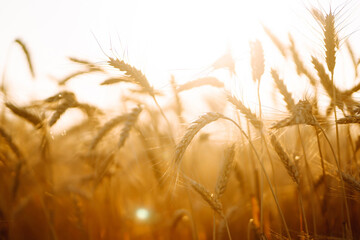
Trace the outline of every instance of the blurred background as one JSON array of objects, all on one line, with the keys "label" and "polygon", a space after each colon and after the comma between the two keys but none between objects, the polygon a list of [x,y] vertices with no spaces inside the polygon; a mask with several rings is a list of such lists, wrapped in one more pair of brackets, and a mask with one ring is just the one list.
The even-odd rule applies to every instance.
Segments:
[{"label": "blurred background", "polygon": [[[18,102],[27,102],[29,98],[44,98],[58,91],[56,82],[75,70],[77,66],[70,62],[66,57],[75,57],[88,60],[104,66],[108,56],[116,56],[142,70],[157,89],[169,88],[170,75],[174,75],[177,82],[185,82],[210,73],[209,68],[213,62],[230,50],[236,64],[236,76],[230,76],[218,73],[217,77],[239,94],[244,94],[246,83],[251,77],[249,62],[249,40],[261,39],[265,53],[267,71],[265,78],[270,77],[268,69],[286,64],[276,48],[265,34],[261,25],[265,25],[281,40],[288,44],[288,33],[291,32],[297,42],[300,52],[306,52],[305,61],[310,62],[310,53],[318,56],[322,54],[321,44],[322,38],[319,29],[309,11],[312,6],[321,6],[326,12],[331,4],[341,15],[343,29],[341,33],[342,39],[349,38],[353,42],[359,42],[360,10],[358,2],[350,1],[258,0],[251,1],[239,0],[212,1],[198,0],[169,1],[161,0],[148,1],[144,0],[107,0],[103,1],[87,0],[72,1],[36,0],[30,1],[22,0],[2,1],[0,3],[0,70],[6,80],[6,85],[11,96]],[[71,81],[67,87],[85,101],[104,106],[119,101],[116,87],[97,87],[100,81],[85,75],[76,80]],[[32,80],[27,67],[26,59],[18,45],[13,43],[16,38],[22,39],[26,44],[30,52],[37,78]],[[290,89],[298,89],[296,81],[288,84]]]}]

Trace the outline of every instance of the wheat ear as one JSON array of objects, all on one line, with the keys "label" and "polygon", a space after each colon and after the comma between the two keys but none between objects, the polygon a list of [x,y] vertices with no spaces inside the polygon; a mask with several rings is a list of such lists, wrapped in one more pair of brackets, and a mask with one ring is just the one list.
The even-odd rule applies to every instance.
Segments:
[{"label": "wheat ear", "polygon": [[172,74],[170,81],[171,86],[175,101],[175,111],[178,117],[180,123],[183,123],[184,121],[183,116],[182,118],[183,107],[181,99],[179,95],[179,93],[177,85],[175,79],[175,78]]},{"label": "wheat ear", "polygon": [[224,87],[224,83],[218,80],[217,78],[213,77],[202,77],[204,78],[199,78],[192,81],[190,81],[184,84],[177,87],[177,92],[180,92],[203,86],[207,85],[219,88],[223,88]]},{"label": "wheat ear", "polygon": [[278,74],[276,70],[272,68],[271,73],[271,74],[277,87],[282,95],[283,95],[284,101],[285,101],[287,105],[286,106],[289,112],[292,112],[295,105],[294,99],[292,98],[291,94],[287,89],[287,88],[282,79],[280,79]]},{"label": "wheat ear", "polygon": [[19,148],[13,141],[12,137],[2,128],[0,126],[0,136],[4,139],[6,143],[10,148],[17,158],[18,162],[17,162],[15,170],[15,174],[14,181],[12,189],[12,198],[15,199],[20,183],[20,178],[21,170],[25,161],[24,157]]},{"label": "wheat ear", "polygon": [[333,75],[335,66],[336,60],[336,47],[337,49],[339,43],[338,36],[335,26],[335,17],[334,13],[330,10],[330,11],[325,17],[325,21],[323,26],[324,38],[325,48],[326,58],[326,62],[329,70]]},{"label": "wheat ear", "polygon": [[109,78],[105,80],[101,83],[99,84],[102,85],[110,85],[122,82],[126,82],[127,83],[132,82],[132,79],[126,76],[122,76],[124,77],[119,77]]},{"label": "wheat ear", "polygon": [[128,115],[125,122],[125,126],[123,128],[121,132],[120,137],[118,144],[118,148],[120,149],[125,143],[125,142],[129,135],[129,133],[132,128],[136,122],[142,109],[139,105],[138,107],[133,109],[131,113],[129,114]]},{"label": "wheat ear", "polygon": [[293,60],[296,66],[296,70],[299,76],[300,75],[304,75],[309,79],[310,83],[315,89],[316,91],[317,82],[316,84],[316,79],[312,76],[310,72],[305,66],[302,60],[301,60],[297,50],[296,49],[295,43],[292,36],[289,33],[290,48],[290,52],[291,50]]},{"label": "wheat ear", "polygon": [[356,123],[360,123],[360,117],[359,115],[355,115],[353,116],[347,116],[343,118],[338,119],[336,122],[339,124],[345,124]]},{"label": "wheat ear", "polygon": [[226,149],[224,155],[224,161],[218,177],[217,180],[215,188],[215,195],[219,198],[222,196],[226,189],[229,178],[232,170],[234,166],[234,160],[235,152],[234,145],[232,145],[232,146]]},{"label": "wheat ear", "polygon": [[356,59],[355,54],[351,45],[349,41],[344,42],[346,43],[346,47],[349,53],[351,60],[353,64],[355,74],[355,78],[359,77],[358,76],[358,61]]},{"label": "wheat ear", "polygon": [[265,32],[277,48],[280,52],[285,58],[287,57],[287,53],[285,45],[276,37],[276,35],[271,32],[271,30],[264,25],[262,25],[263,28]]},{"label": "wheat ear", "polygon": [[135,84],[136,84],[146,91],[146,92],[152,96],[154,96],[153,88],[150,85],[146,77],[141,71],[130,65],[121,60],[109,57],[109,59],[108,64],[113,67],[117,69],[126,73],[126,76],[131,77],[131,78]]},{"label": "wheat ear", "polygon": [[49,126],[53,126],[60,118],[63,113],[65,113],[66,110],[72,107],[73,107],[76,102],[75,96],[74,94],[70,94],[65,96],[64,96],[63,100],[57,107],[50,120],[49,121]]},{"label": "wheat ear", "polygon": [[247,119],[249,119],[253,126],[257,129],[262,129],[263,125],[262,121],[258,119],[256,115],[255,114],[251,112],[251,110],[246,107],[245,106],[242,102],[229,94],[227,94],[227,98],[229,102],[233,104],[242,114],[244,114]]},{"label": "wheat ear", "polygon": [[104,71],[100,68],[88,68],[90,69],[78,71],[70,74],[68,75],[58,82],[59,85],[64,85],[70,80],[81,75],[82,75],[94,72],[100,72]]},{"label": "wheat ear", "polygon": [[28,49],[25,44],[22,40],[18,38],[17,40],[16,38],[14,42],[18,44],[20,46],[24,53],[26,57],[30,71],[33,78],[35,77],[35,74],[33,66],[31,59],[30,53],[29,53]]},{"label": "wheat ear", "polygon": [[9,102],[6,102],[5,104],[7,108],[8,108],[16,115],[22,118],[33,125],[35,127],[41,127],[42,123],[42,119],[40,117],[24,108],[17,107],[17,106]]},{"label": "wheat ear", "polygon": [[250,49],[251,61],[252,77],[254,82],[259,81],[260,81],[261,77],[262,76],[264,72],[265,66],[264,54],[261,42],[258,40],[257,40],[253,42],[250,42]]},{"label": "wheat ear", "polygon": [[290,158],[281,145],[278,141],[275,135],[271,133],[270,135],[271,143],[275,150],[281,161],[285,167],[289,175],[292,179],[297,185],[300,184],[300,175],[297,167],[293,161]]},{"label": "wheat ear", "polygon": [[16,156],[19,160],[23,159],[23,156],[19,148],[13,141],[12,137],[0,126],[0,135],[5,141],[12,151]]},{"label": "wheat ear", "polygon": [[100,141],[108,132],[121,123],[127,118],[127,114],[123,115],[121,115],[114,118],[110,120],[100,129],[95,137],[92,141],[90,145],[90,150],[91,150],[95,149],[97,145]]},{"label": "wheat ear", "polygon": [[282,120],[278,122],[274,125],[271,127],[278,129],[284,127],[300,124],[304,124],[313,126],[317,126],[317,122],[314,117],[312,113],[312,106],[310,102],[306,100],[300,100],[295,106],[293,109],[291,116]]},{"label": "wheat ear", "polygon": [[201,184],[191,179],[188,179],[192,187],[209,205],[214,211],[222,217],[224,217],[223,211],[223,207],[220,201],[216,195],[210,192]]},{"label": "wheat ear", "polygon": [[196,120],[190,124],[190,125],[187,129],[185,134],[182,138],[180,142],[176,145],[174,160],[174,164],[179,167],[182,158],[188,146],[197,133],[204,127],[210,123],[217,120],[221,117],[221,114],[217,113],[210,112],[201,116]]}]

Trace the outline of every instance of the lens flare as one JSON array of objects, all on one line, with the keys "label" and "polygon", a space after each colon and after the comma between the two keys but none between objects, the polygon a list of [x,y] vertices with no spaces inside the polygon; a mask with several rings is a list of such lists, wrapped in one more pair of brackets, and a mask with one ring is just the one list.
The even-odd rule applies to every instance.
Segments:
[{"label": "lens flare", "polygon": [[137,219],[142,220],[142,221],[147,220],[150,216],[150,214],[149,210],[148,210],[144,208],[140,208],[136,210],[136,214],[135,214]]}]

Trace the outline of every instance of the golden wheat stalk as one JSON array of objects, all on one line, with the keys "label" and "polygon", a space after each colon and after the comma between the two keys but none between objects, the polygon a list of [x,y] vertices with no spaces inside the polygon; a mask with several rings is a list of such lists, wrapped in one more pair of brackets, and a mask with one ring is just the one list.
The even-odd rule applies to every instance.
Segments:
[{"label": "golden wheat stalk", "polygon": [[[269,177],[265,169],[265,167],[254,145],[251,140],[244,131],[239,124],[238,124],[233,120],[221,114],[217,113],[216,114],[216,120],[220,118],[231,122],[239,129],[242,135],[246,138],[254,152],[257,160],[261,167],[263,173],[268,183],[273,197],[276,203],[277,208],[279,213],[281,217],[282,222],[286,231],[286,233],[290,240],[291,237],[285,218],[280,206],[278,199],[271,182]],[[176,158],[174,159],[179,161],[177,162],[175,161],[176,165],[179,166],[180,161],[183,155],[183,151],[185,151],[186,147],[184,149],[180,149],[180,154],[181,158]],[[179,156],[179,152],[174,153],[178,156]],[[215,113],[209,113],[212,115]],[[210,122],[214,121],[215,120],[211,120]],[[194,137],[192,136],[191,140]]]},{"label": "golden wheat stalk", "polygon": [[187,129],[185,134],[182,138],[180,142],[176,145],[174,160],[174,162],[175,166],[179,166],[185,152],[185,151],[197,133],[204,127],[210,123],[219,119],[222,115],[218,113],[209,112],[199,117],[197,120],[193,121]]},{"label": "golden wheat stalk", "polygon": [[18,44],[20,46],[24,53],[26,57],[29,67],[32,77],[35,78],[35,74],[33,66],[31,59],[30,53],[29,53],[28,49],[25,44],[21,39],[18,38],[13,41]]},{"label": "golden wheat stalk", "polygon": [[217,180],[215,188],[215,195],[219,198],[223,195],[226,189],[230,176],[232,170],[234,166],[234,165],[235,147],[233,144],[232,146],[226,149],[224,155],[224,161],[218,177]]},{"label": "golden wheat stalk", "polygon": [[170,85],[171,83],[172,90],[175,100],[175,111],[178,117],[180,123],[183,123],[184,121],[183,116],[182,118],[183,107],[181,99],[179,95],[179,93],[176,81],[175,82],[175,78],[172,74],[170,81]]},{"label": "golden wheat stalk", "polygon": [[146,77],[141,71],[130,65],[121,60],[109,57],[109,59],[108,64],[113,67],[123,72],[125,72],[126,76],[133,80],[133,83],[138,85],[139,86],[149,94],[152,96],[154,96],[153,88],[150,85]]},{"label": "golden wheat stalk", "polygon": [[338,119],[336,122],[339,124],[345,124],[356,123],[360,123],[360,117],[359,115],[355,115],[353,116],[347,116],[343,118]]},{"label": "golden wheat stalk", "polygon": [[287,105],[286,106],[289,112],[292,112],[295,105],[294,99],[292,98],[291,94],[287,89],[287,88],[282,79],[280,79],[280,78],[277,71],[275,69],[271,69],[271,74],[277,87],[282,95],[283,95],[284,101],[285,101]]},{"label": "golden wheat stalk", "polygon": [[128,83],[133,81],[130,77],[124,76],[122,77],[117,77],[109,78],[105,80],[101,83],[99,84],[102,85],[110,85],[122,82],[124,82]]},{"label": "golden wheat stalk", "polygon": [[14,143],[12,138],[0,125],[0,136],[4,139],[6,143],[19,160],[23,159],[23,155],[20,150],[18,146]]},{"label": "golden wheat stalk", "polygon": [[223,217],[224,216],[223,211],[223,207],[220,201],[216,195],[210,192],[201,184],[191,179],[188,179],[190,184],[195,191],[206,201],[213,210],[215,212],[218,214]]},{"label": "golden wheat stalk", "polygon": [[74,103],[72,107],[77,108],[84,112],[89,118],[93,117],[95,114],[99,114],[102,115],[103,113],[100,109],[95,106],[85,103],[80,103],[76,101]]},{"label": "golden wheat stalk", "polygon": [[293,161],[290,158],[281,145],[278,141],[275,135],[271,133],[270,135],[271,143],[275,150],[281,161],[285,167],[289,175],[296,184],[299,185],[300,183],[300,175],[297,167]]},{"label": "golden wheat stalk", "polygon": [[49,126],[53,126],[60,118],[65,112],[67,110],[72,107],[73,107],[76,102],[76,99],[73,97],[69,97],[71,96],[64,98],[64,100],[56,107],[55,111],[49,121]]},{"label": "golden wheat stalk", "polygon": [[93,72],[98,71],[94,69],[86,69],[88,70],[83,70],[72,73],[65,77],[57,83],[60,85],[64,85],[70,80],[81,75],[87,74]]},{"label": "golden wheat stalk", "polygon": [[96,69],[98,71],[103,71],[103,69],[102,69],[98,66],[91,62],[86,60],[80,59],[73,57],[69,57],[68,59],[73,62],[85,66],[89,69]]},{"label": "golden wheat stalk", "polygon": [[90,145],[90,150],[91,150],[95,149],[98,144],[103,137],[115,127],[125,121],[125,120],[128,116],[128,114],[123,114],[125,115],[121,115],[114,118],[105,123],[105,125],[100,129],[95,137],[92,141]]},{"label": "golden wheat stalk", "polygon": [[330,11],[325,17],[325,21],[323,25],[324,38],[325,48],[326,57],[326,61],[328,68],[332,75],[333,75],[336,61],[336,48],[338,48],[339,42],[338,35],[335,26],[335,17],[334,13]]},{"label": "golden wheat stalk", "polygon": [[314,126],[316,126],[317,122],[312,113],[312,106],[310,102],[306,100],[300,100],[295,106],[291,115],[291,116],[279,121],[279,122],[275,123],[271,128],[273,128],[277,129],[285,127],[294,125],[303,124]]},{"label": "golden wheat stalk", "polygon": [[257,40],[253,42],[250,42],[250,51],[251,61],[252,77],[254,82],[259,81],[260,81],[261,77],[263,74],[265,69],[265,65],[264,54],[261,42],[258,40]]},{"label": "golden wheat stalk", "polygon": [[130,114],[129,113],[126,119],[125,124],[121,132],[120,137],[118,144],[118,149],[120,149],[125,143],[125,142],[129,135],[130,131],[136,122],[142,109],[140,106],[138,106],[132,110]]},{"label": "golden wheat stalk", "polygon": [[[324,88],[329,96],[333,99],[334,98],[333,91],[333,87],[335,87],[335,93],[337,96],[338,101],[340,101],[339,97],[340,95],[340,90],[338,89],[333,85],[331,80],[329,76],[326,72],[324,67],[316,57],[312,56],[312,62],[317,72],[321,83]],[[343,109],[343,106],[341,106],[341,103],[336,103],[340,109]]]},{"label": "golden wheat stalk", "polygon": [[224,87],[224,83],[218,80],[217,78],[213,77],[202,77],[204,78],[199,78],[192,81],[190,81],[184,84],[177,87],[177,92],[180,92],[207,85],[219,88],[223,88]]},{"label": "golden wheat stalk", "polygon": [[16,156],[18,161],[15,168],[15,173],[14,180],[12,188],[12,199],[15,199],[18,189],[20,185],[20,177],[22,168],[25,162],[25,160],[21,151],[20,150],[20,149],[14,142],[10,134],[8,134],[1,126],[0,129],[0,134],[1,138],[3,138],[8,146],[15,155]]},{"label": "golden wheat stalk", "polygon": [[346,47],[349,53],[351,60],[353,64],[355,74],[355,78],[359,77],[358,76],[358,60],[356,59],[354,51],[349,41],[348,40],[344,43],[346,43]]},{"label": "golden wheat stalk", "polygon": [[235,106],[241,113],[245,115],[245,116],[251,123],[256,129],[262,129],[263,125],[263,122],[257,118],[257,117],[253,112],[252,114],[251,110],[246,107],[245,106],[242,102],[229,94],[227,94],[227,100]]},{"label": "golden wheat stalk", "polygon": [[316,80],[305,66],[298,53],[296,49],[295,43],[292,36],[289,33],[290,48],[290,52],[291,50],[293,60],[295,64],[298,75],[304,75],[309,79],[310,83],[314,88],[315,86],[315,92],[316,90],[317,83]]},{"label": "golden wheat stalk", "polygon": [[287,51],[286,47],[276,36],[269,28],[264,25],[262,25],[263,28],[265,32],[269,37],[274,44],[280,52],[286,59],[287,56]]},{"label": "golden wheat stalk", "polygon": [[67,98],[71,98],[75,97],[74,93],[73,93],[69,91],[62,91],[52,96],[47,98],[44,100],[42,100],[46,103],[51,103],[56,102],[62,99]]},{"label": "golden wheat stalk", "polygon": [[8,108],[16,115],[22,118],[33,125],[33,126],[37,128],[41,127],[42,123],[42,119],[37,115],[24,108],[19,107],[10,102],[6,102],[5,105]]},{"label": "golden wheat stalk", "polygon": [[357,91],[357,86],[351,89],[346,91],[342,91],[338,89],[325,71],[325,69],[323,65],[319,62],[319,60],[314,57],[312,57],[312,62],[317,72],[320,79],[320,81],[322,85],[331,99],[333,101],[332,102],[330,106],[332,109],[335,101],[335,105],[341,110],[344,111],[344,103],[351,114],[352,112],[353,114],[353,107],[356,106],[356,101],[354,101],[351,97],[352,94],[356,91]]}]

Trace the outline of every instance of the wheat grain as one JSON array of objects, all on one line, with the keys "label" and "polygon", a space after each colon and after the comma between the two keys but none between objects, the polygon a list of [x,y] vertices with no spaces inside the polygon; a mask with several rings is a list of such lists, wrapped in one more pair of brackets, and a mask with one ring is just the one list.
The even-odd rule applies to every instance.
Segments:
[{"label": "wheat grain", "polygon": [[95,137],[92,141],[90,145],[90,150],[95,149],[95,148],[102,138],[111,130],[118,125],[125,121],[126,118],[127,120],[128,114],[124,114],[126,115],[121,115],[114,118],[110,120],[100,129]]},{"label": "wheat grain", "polygon": [[41,127],[42,123],[42,119],[40,117],[24,108],[17,107],[17,106],[9,102],[6,102],[5,105],[8,108],[16,115],[22,118],[33,125],[33,126],[38,128]]},{"label": "wheat grain", "polygon": [[309,79],[310,83],[313,87],[316,87],[317,85],[316,79],[313,77],[300,58],[300,57],[296,49],[295,43],[291,35],[289,33],[289,39],[291,44],[290,46],[290,50],[292,54],[293,60],[295,64],[298,75],[304,75]]},{"label": "wheat grain", "polygon": [[178,166],[180,166],[179,165],[184,154],[186,149],[196,134],[204,127],[210,123],[219,119],[222,115],[217,113],[210,112],[201,116],[196,120],[190,124],[190,125],[187,129],[185,134],[182,138],[180,142],[176,145],[174,160],[174,164]]},{"label": "wheat grain", "polygon": [[264,25],[262,25],[263,28],[266,34],[267,34],[274,44],[278,49],[282,55],[286,58],[287,57],[287,53],[285,45],[276,37],[276,35],[271,32],[269,28],[268,28]]},{"label": "wheat grain", "polygon": [[110,85],[122,82],[126,82],[128,83],[134,81],[130,78],[125,76],[121,77],[119,77],[109,78],[105,80],[101,83],[99,84],[102,85]]},{"label": "wheat grain", "polygon": [[231,172],[234,166],[233,164],[234,160],[235,151],[234,149],[235,145],[232,145],[232,146],[226,149],[224,155],[224,161],[218,177],[217,180],[215,188],[215,195],[219,198],[222,196],[226,189]]},{"label": "wheat grain", "polygon": [[14,143],[12,138],[0,125],[0,136],[4,139],[6,143],[19,160],[21,160],[23,159],[23,155],[20,150],[18,146]]},{"label": "wheat grain", "polygon": [[69,91],[62,91],[52,96],[47,98],[44,100],[43,101],[47,103],[51,103],[56,102],[63,99],[70,98],[75,98],[75,94]]},{"label": "wheat grain", "polygon": [[300,100],[295,106],[293,109],[292,115],[291,116],[280,121],[273,125],[272,128],[276,128],[276,129],[284,127],[289,126],[300,124],[305,124],[313,126],[317,125],[317,122],[315,118],[312,113],[312,106],[310,102],[306,100]]},{"label": "wheat grain", "polygon": [[344,42],[346,43],[346,47],[349,53],[351,60],[353,64],[355,74],[355,78],[357,78],[358,74],[358,67],[357,69],[358,63],[356,59],[354,51],[349,41]]},{"label": "wheat grain", "polygon": [[221,216],[223,216],[223,208],[221,203],[215,194],[209,192],[204,186],[197,182],[191,179],[189,179],[189,181],[194,190],[206,201],[213,210]]},{"label": "wheat grain", "polygon": [[121,132],[120,137],[118,144],[118,148],[120,149],[125,143],[125,142],[129,135],[131,129],[134,125],[135,124],[142,109],[139,105],[136,109],[135,107],[130,114],[128,114],[125,122],[125,126],[123,128]]},{"label": "wheat grain", "polygon": [[278,74],[276,70],[272,69],[271,68],[271,73],[275,83],[281,94],[282,94],[287,105],[286,106],[289,112],[292,112],[294,107],[295,107],[295,103],[292,97],[290,92],[288,92],[287,88],[282,79],[280,79]]},{"label": "wheat grain", "polygon": [[108,62],[112,67],[117,68],[117,69],[126,73],[126,75],[132,79],[134,83],[138,85],[149,94],[152,96],[154,96],[153,88],[150,85],[147,79],[143,73],[141,71],[130,65],[121,60],[109,57],[109,61]]},{"label": "wheat grain", "polygon": [[81,110],[90,118],[94,116],[95,114],[99,114],[102,115],[103,113],[100,109],[92,105],[84,103],[80,103],[76,101],[75,101],[72,107],[77,108]]},{"label": "wheat grain", "polygon": [[286,153],[281,145],[278,141],[274,134],[270,134],[271,143],[279,157],[281,161],[285,167],[289,175],[296,184],[300,184],[300,175],[297,167],[295,164]]},{"label": "wheat grain", "polygon": [[326,62],[329,70],[333,75],[334,71],[336,60],[336,49],[338,46],[338,36],[335,27],[335,16],[331,10],[330,11],[325,17],[325,24],[323,24],[324,38],[326,58]]},{"label": "wheat grain", "polygon": [[360,123],[360,116],[356,115],[354,116],[347,116],[343,118],[337,120],[336,122],[339,124],[345,124],[356,123]]},{"label": "wheat grain", "polygon": [[261,77],[263,74],[265,69],[265,65],[264,54],[262,46],[260,41],[258,40],[257,40],[253,42],[250,42],[250,53],[251,59],[252,77],[254,82],[259,81],[260,81]]},{"label": "wheat grain", "polygon": [[20,45],[26,57],[29,67],[31,74],[34,79],[35,75],[35,74],[30,54],[25,44],[22,40],[18,38],[19,39],[15,39],[14,42]]},{"label": "wheat grain", "polygon": [[229,94],[227,94],[227,98],[229,102],[233,104],[241,113],[245,115],[245,116],[251,123],[256,129],[262,129],[263,125],[262,121],[258,119],[256,115],[251,112],[251,110],[244,106],[244,104],[239,100]]},{"label": "wheat grain", "polygon": [[83,70],[75,72],[65,77],[57,83],[60,85],[64,85],[70,80],[81,75],[82,75],[94,72],[101,71],[103,70],[101,70],[96,68],[92,68],[92,69]]},{"label": "wheat grain", "polygon": [[90,63],[92,62],[86,60],[80,59],[73,57],[69,57],[68,59],[73,62],[76,63],[86,66],[89,69],[96,69],[96,71],[103,72],[103,69],[102,69],[98,66],[93,63]]},{"label": "wheat grain", "polygon": [[54,125],[60,118],[63,113],[65,113],[66,110],[72,107],[77,103],[75,97],[75,95],[71,94],[69,94],[63,97],[63,101],[56,107],[55,111],[52,116],[48,123],[50,127]]},{"label": "wheat grain", "polygon": [[175,99],[175,111],[179,120],[180,123],[183,123],[184,121],[183,116],[182,118],[183,107],[179,94],[178,88],[175,79],[175,78],[172,74],[170,82],[172,89],[173,94]]},{"label": "wheat grain", "polygon": [[181,92],[187,90],[193,89],[194,88],[203,86],[208,85],[215,87],[222,88],[224,87],[224,83],[223,83],[216,78],[214,77],[202,77],[204,78],[199,78],[195,80],[191,81],[177,87],[177,92]]}]

